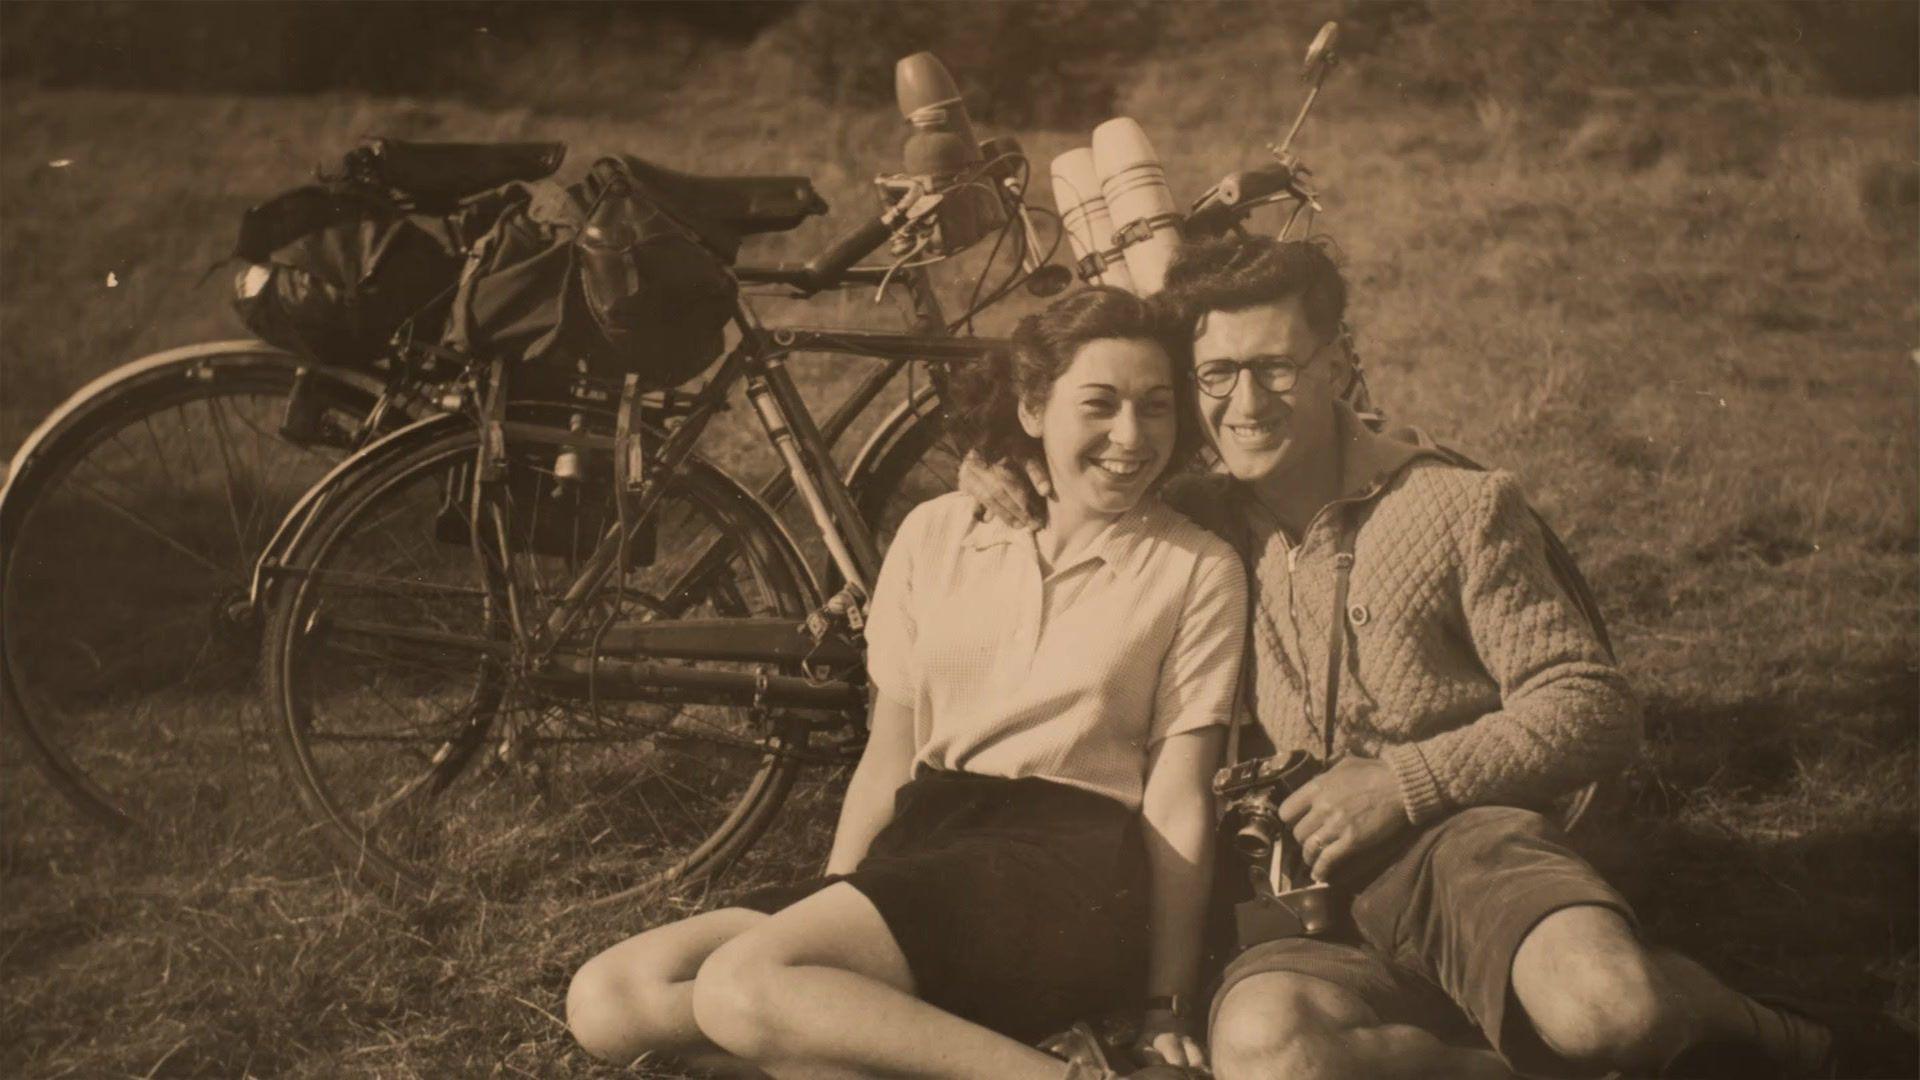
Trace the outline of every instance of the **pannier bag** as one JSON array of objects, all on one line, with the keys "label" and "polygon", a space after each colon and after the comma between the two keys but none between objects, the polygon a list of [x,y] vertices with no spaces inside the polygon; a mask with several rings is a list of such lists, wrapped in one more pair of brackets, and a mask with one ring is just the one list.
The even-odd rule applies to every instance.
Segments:
[{"label": "pannier bag", "polygon": [[725,325],[734,311],[737,286],[726,264],[733,249],[728,237],[703,235],[695,218],[676,207],[617,158],[597,161],[586,180],[563,191],[551,184],[522,187],[523,195],[474,246],[462,275],[447,333],[448,345],[471,356],[581,371],[608,379],[636,373],[646,389],[660,389],[684,383],[704,370],[721,352]]},{"label": "pannier bag", "polygon": [[[487,191],[502,176],[536,176],[553,170],[564,148],[545,143],[542,157],[519,145],[411,144],[379,139],[346,155],[343,174],[318,184],[293,189],[246,211],[234,254],[248,263],[236,281],[236,310],[244,324],[262,339],[321,362],[363,368],[376,365],[400,329],[429,342],[439,341],[468,246],[492,225],[511,200],[505,192]],[[395,167],[421,157],[478,171],[464,184],[414,165],[403,171]]]}]

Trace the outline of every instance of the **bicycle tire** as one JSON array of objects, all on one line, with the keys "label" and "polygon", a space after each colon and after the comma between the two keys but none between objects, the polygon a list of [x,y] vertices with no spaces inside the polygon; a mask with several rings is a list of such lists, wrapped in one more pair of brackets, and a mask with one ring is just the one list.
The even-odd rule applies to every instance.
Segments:
[{"label": "bicycle tire", "polygon": [[[76,392],[22,443],[0,495],[0,690],[5,722],[31,765],[85,818],[116,829],[153,828],[226,803],[233,783],[234,742],[251,738],[238,726],[210,722],[252,701],[248,683],[257,646],[240,614],[252,560],[288,505],[345,451],[350,428],[368,415],[380,388],[371,378],[314,365],[258,341],[228,341],[174,349],[129,363]],[[312,441],[288,439],[280,427],[289,394],[302,370],[317,424]]]},{"label": "bicycle tire", "polygon": [[[582,522],[606,522],[603,489],[583,485],[580,506],[562,512],[548,505],[554,446],[508,462],[497,534],[513,537],[480,557],[466,535],[452,536],[447,522],[468,519],[470,482],[480,433],[465,424],[365,464],[357,478],[330,495],[286,557],[272,598],[264,647],[275,756],[331,850],[363,884],[405,900],[451,893],[512,902],[577,902],[670,888],[706,878],[743,854],[769,826],[800,770],[809,729],[801,716],[702,705],[655,714],[657,706],[601,702],[550,692],[498,657],[514,648],[504,584],[514,579],[525,619],[539,618],[555,588],[577,569],[578,550],[552,551],[553,534],[601,534]],[[816,598],[795,573],[799,558],[734,480],[697,458],[668,484],[656,515],[653,560],[629,569],[618,602],[659,606],[646,586],[666,581],[717,536],[737,554],[692,602],[702,616],[806,616]],[[354,745],[393,743],[412,757],[358,753]],[[408,651],[443,630],[471,635]]]}]

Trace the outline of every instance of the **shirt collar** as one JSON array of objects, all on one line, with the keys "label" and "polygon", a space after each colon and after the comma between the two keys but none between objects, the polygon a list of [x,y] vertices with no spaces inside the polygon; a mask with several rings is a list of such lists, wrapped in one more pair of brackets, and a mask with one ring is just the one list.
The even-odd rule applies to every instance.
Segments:
[{"label": "shirt collar", "polygon": [[[1135,544],[1153,534],[1157,529],[1161,514],[1169,512],[1154,494],[1149,494],[1131,511],[1113,520],[1075,557],[1054,567],[1050,573],[1058,574],[1090,560],[1098,560],[1110,567],[1122,560]],[[991,517],[973,522],[962,543],[974,550],[985,550],[1009,544],[1018,544],[1029,551],[1033,550],[1033,535],[1029,531]]]}]

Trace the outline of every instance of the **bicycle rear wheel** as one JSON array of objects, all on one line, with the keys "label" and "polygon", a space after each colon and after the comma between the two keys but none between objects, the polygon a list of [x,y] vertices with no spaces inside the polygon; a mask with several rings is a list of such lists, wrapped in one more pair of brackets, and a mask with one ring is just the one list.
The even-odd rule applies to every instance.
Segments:
[{"label": "bicycle rear wheel", "polygon": [[[477,431],[464,424],[369,468],[326,502],[286,560],[269,616],[265,657],[277,755],[328,843],[364,883],[407,898],[454,892],[510,901],[584,901],[636,886],[664,888],[708,875],[745,850],[767,826],[802,763],[808,727],[801,716],[734,707],[604,699],[546,679],[525,629],[542,624],[613,517],[602,463],[590,464],[585,482],[558,486],[552,469],[560,443],[514,448],[503,479],[480,498],[480,544],[472,542]],[[553,646],[557,657],[594,657],[601,628],[669,619],[804,618],[813,598],[795,572],[797,557],[732,480],[697,460],[670,483],[623,575],[593,600],[590,615]],[[729,556],[692,594],[670,595],[668,585],[717,540]],[[682,665],[708,671],[777,670],[777,666],[704,661]]]},{"label": "bicycle rear wheel", "polygon": [[247,704],[257,642],[244,602],[253,559],[294,500],[341,457],[378,396],[372,383],[315,366],[304,381],[307,428],[296,438],[284,429],[288,399],[303,361],[258,342],[226,342],[178,349],[129,364],[78,392],[22,445],[0,498],[0,647],[5,719],[30,761],[68,801],[92,820],[118,827],[159,825],[223,803],[246,780],[247,736],[238,718]]}]

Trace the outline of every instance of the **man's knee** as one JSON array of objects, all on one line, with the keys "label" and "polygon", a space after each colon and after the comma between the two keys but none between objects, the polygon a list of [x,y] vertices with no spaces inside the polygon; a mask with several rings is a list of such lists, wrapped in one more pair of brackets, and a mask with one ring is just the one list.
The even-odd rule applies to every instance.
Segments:
[{"label": "man's knee", "polygon": [[1324,980],[1284,973],[1272,973],[1245,978],[1230,989],[1217,1010],[1210,1036],[1211,1054],[1216,1072],[1224,1080],[1244,1080],[1280,1076],[1296,1080],[1337,1080],[1355,1075],[1353,1058],[1345,1044],[1348,1033],[1371,1020],[1371,1014],[1358,999]]},{"label": "man's knee", "polygon": [[1659,1064],[1685,1044],[1692,1034],[1683,999],[1668,986],[1657,963],[1618,914],[1604,907],[1567,908],[1548,917],[1523,944],[1515,960],[1514,989],[1536,1033],[1553,1051],[1575,1062],[1614,1065]]},{"label": "man's knee", "polygon": [[778,1022],[783,1011],[777,1003],[777,981],[785,964],[767,953],[750,934],[721,946],[706,959],[695,978],[692,995],[693,1019],[703,1035],[722,1050],[750,1061],[765,1061],[778,1050]]}]

